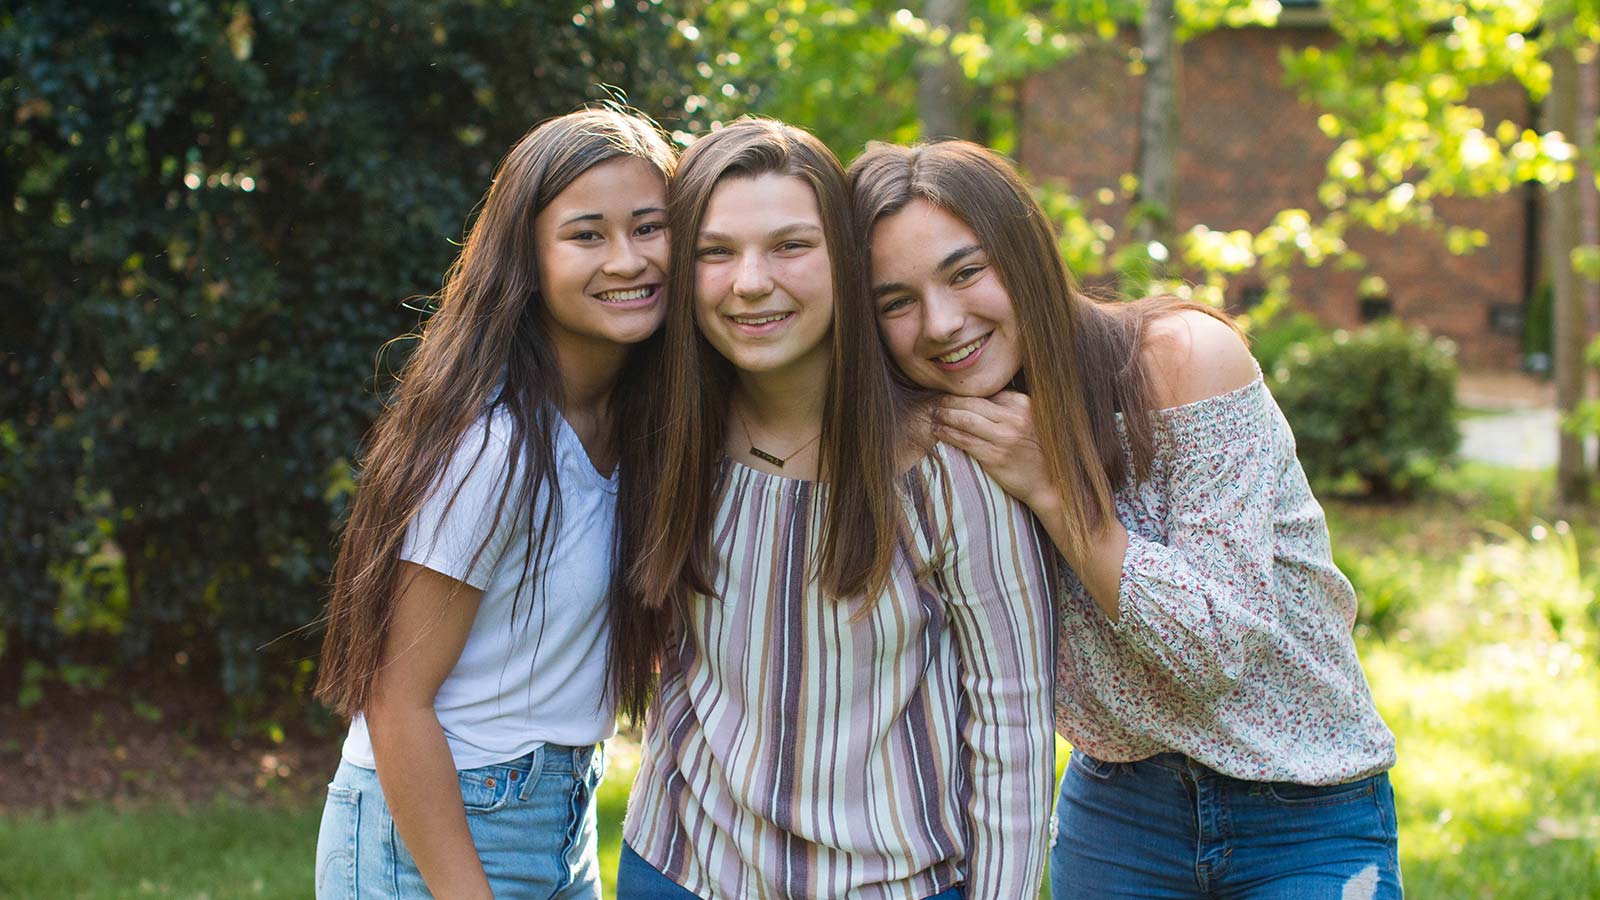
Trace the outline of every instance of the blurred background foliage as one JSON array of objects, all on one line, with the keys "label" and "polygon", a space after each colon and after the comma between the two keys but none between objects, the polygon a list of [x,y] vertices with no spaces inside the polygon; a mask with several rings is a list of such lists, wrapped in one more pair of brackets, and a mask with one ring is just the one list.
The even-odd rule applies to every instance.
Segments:
[{"label": "blurred background foliage", "polygon": [[0,401],[0,670],[25,688],[83,667],[182,669],[223,685],[242,713],[288,696],[309,677],[317,642],[294,634],[319,614],[337,526],[353,483],[352,463],[395,360],[376,358],[380,345],[418,323],[402,300],[435,291],[498,158],[533,123],[616,91],[667,122],[684,117],[700,46],[680,38],[676,19],[651,4],[601,4],[578,14],[560,5],[406,1],[31,3],[0,13],[0,278],[5,296]]}]

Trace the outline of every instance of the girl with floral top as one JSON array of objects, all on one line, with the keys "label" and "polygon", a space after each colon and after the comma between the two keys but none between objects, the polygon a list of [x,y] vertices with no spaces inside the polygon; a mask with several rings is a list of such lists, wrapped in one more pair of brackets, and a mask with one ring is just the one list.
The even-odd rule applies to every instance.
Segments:
[{"label": "girl with floral top", "polygon": [[1056,728],[1075,748],[1060,792],[1050,878],[1057,898],[1393,898],[1401,895],[1393,798],[1386,772],[1395,761],[1394,738],[1375,708],[1350,635],[1357,607],[1351,585],[1332,563],[1326,522],[1294,454],[1294,438],[1235,327],[1214,310],[1164,297],[1127,304],[1093,303],[1074,289],[1045,216],[1008,162],[977,145],[948,141],[912,148],[874,144],[851,168],[857,220],[870,239],[873,294],[882,339],[906,378],[949,395],[938,414],[937,436],[965,450],[1039,517],[1065,561],[1056,685]]},{"label": "girl with floral top", "polygon": [[[819,141],[799,129],[766,120],[742,120],[701,139],[687,150],[668,192],[672,235],[664,355],[639,459],[627,458],[655,489],[635,502],[623,496],[623,545],[646,622],[649,608],[666,610],[670,635],[653,649],[649,629],[618,628],[613,658],[642,661],[616,670],[644,678],[659,658],[659,685],[646,717],[642,764],[629,798],[618,898],[821,898],[1014,900],[1037,896],[1045,866],[1053,755],[1050,730],[1051,568],[1031,516],[964,453],[914,437],[915,410],[894,392],[872,319],[843,167]],[[646,694],[622,683],[624,706]]]}]

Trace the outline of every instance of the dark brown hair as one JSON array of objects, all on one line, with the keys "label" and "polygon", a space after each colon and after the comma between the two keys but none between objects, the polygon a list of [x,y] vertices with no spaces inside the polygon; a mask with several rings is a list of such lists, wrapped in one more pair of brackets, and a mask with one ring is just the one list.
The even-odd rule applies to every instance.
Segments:
[{"label": "dark brown hair", "polygon": [[[498,406],[509,412],[508,471],[497,505],[482,514],[493,517],[492,534],[504,515],[529,516],[528,555],[518,596],[545,561],[547,538],[561,511],[554,443],[563,379],[544,329],[534,234],[535,217],[579,177],[596,165],[621,157],[641,159],[669,178],[674,166],[674,152],[655,125],[641,116],[610,109],[586,109],[543,122],[518,141],[501,161],[464,246],[447,273],[434,312],[421,329],[420,341],[403,366],[398,385],[370,433],[358,488],[334,571],[316,696],[333,709],[349,716],[368,702],[399,591],[399,551],[407,529],[475,419]],[[641,362],[634,358],[624,370],[613,403],[614,441],[625,445],[637,420]],[[517,497],[509,496],[520,467],[525,467]],[[545,505],[532,502],[541,493],[551,498]],[[476,448],[480,458],[490,435]]]},{"label": "dark brown hair", "polygon": [[[1081,546],[1114,515],[1112,493],[1130,478],[1148,478],[1153,452],[1151,413],[1157,406],[1142,351],[1150,322],[1180,310],[1199,310],[1228,322],[1226,317],[1208,307],[1166,296],[1127,303],[1095,301],[1080,292],[1063,262],[1049,220],[1009,161],[987,148],[965,141],[942,141],[910,147],[874,142],[849,168],[857,225],[869,239],[874,225],[920,198],[965,222],[988,253],[1014,307],[1021,345],[1022,367],[1017,386],[1028,392],[1049,474],[1064,503],[1070,540]],[[1116,413],[1121,412],[1132,450],[1133,471],[1129,473],[1116,427]]]},{"label": "dark brown hair", "polygon": [[[650,469],[642,483],[654,489],[641,505],[623,504],[622,551],[632,557],[630,585],[642,610],[676,609],[691,593],[714,595],[715,559],[711,534],[734,368],[697,330],[693,308],[696,279],[695,251],[703,215],[715,189],[725,180],[771,174],[801,179],[815,191],[832,268],[834,295],[829,374],[820,447],[820,477],[829,483],[817,575],[826,593],[839,598],[875,593],[887,578],[893,558],[901,512],[895,469],[900,417],[867,292],[866,264],[859,235],[852,223],[845,171],[829,149],[808,132],[776,121],[746,117],[699,140],[685,152],[669,189],[669,216],[672,226],[667,317],[659,377],[651,382],[650,416],[657,425],[649,441],[650,456],[631,461]],[[614,660],[633,653],[641,667],[655,664],[646,633],[618,627]],[[649,691],[619,683],[624,711],[641,710]]]}]

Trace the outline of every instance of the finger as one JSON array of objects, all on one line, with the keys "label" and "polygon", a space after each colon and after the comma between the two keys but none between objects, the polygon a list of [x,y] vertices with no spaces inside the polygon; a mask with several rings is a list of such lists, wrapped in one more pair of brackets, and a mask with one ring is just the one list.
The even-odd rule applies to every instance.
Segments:
[{"label": "finger", "polygon": [[994,404],[1009,411],[1027,414],[1031,409],[1031,398],[1027,395],[1018,391],[1004,390],[993,395],[990,399]]},{"label": "finger", "polygon": [[1012,430],[1005,428],[999,423],[976,413],[961,409],[946,409],[941,412],[935,422],[949,430],[957,430],[968,433],[975,437],[994,442],[1004,442],[1013,434]]},{"label": "finger", "polygon": [[934,431],[936,439],[956,447],[978,461],[980,465],[987,467],[997,461],[1001,455],[998,447],[983,438],[961,430],[937,426]]},{"label": "finger", "polygon": [[1005,409],[985,398],[966,397],[950,395],[946,395],[940,398],[940,407],[945,410],[956,410],[963,411],[989,419],[996,422],[1004,415]]}]

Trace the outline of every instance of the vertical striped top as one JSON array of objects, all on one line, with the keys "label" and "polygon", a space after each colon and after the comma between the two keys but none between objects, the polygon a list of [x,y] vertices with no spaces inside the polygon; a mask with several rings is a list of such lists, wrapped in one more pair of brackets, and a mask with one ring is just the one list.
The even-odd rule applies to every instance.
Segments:
[{"label": "vertical striped top", "polygon": [[825,488],[724,461],[713,534],[722,599],[695,596],[662,664],[660,687],[646,721],[642,765],[631,792],[624,835],[632,849],[674,881],[703,898],[925,898],[964,882],[968,898],[1013,900],[1036,896],[1042,879],[1053,776],[1050,666],[1053,649],[1051,566],[1033,518],[962,452],[940,444],[903,481],[907,527],[887,589],[873,600],[825,598],[809,573],[817,553]]}]

